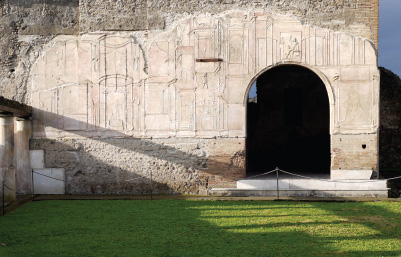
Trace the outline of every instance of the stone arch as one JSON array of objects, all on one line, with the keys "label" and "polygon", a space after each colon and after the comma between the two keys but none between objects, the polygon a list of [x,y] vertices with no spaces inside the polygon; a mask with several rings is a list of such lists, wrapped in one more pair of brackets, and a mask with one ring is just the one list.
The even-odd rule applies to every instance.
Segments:
[{"label": "stone arch", "polygon": [[[246,90],[246,98],[244,102],[246,126],[246,142],[247,175],[258,175],[277,166],[288,171],[328,177],[330,171],[332,146],[330,138],[332,133],[334,98],[330,83],[322,72],[298,63],[288,62],[267,67],[259,72],[252,79]],[[247,99],[251,88],[256,80],[258,84],[257,104],[248,103]]]},{"label": "stone arch", "polygon": [[[252,86],[261,75],[270,70],[277,67],[288,65],[294,65],[303,67],[309,70],[317,75],[321,80],[325,86],[327,94],[329,99],[330,117],[330,134],[334,133],[333,132],[334,121],[335,105],[335,97],[332,86],[329,79],[327,77],[323,72],[316,68],[306,64],[298,62],[280,62],[282,63],[277,63],[273,65],[268,66],[256,73],[250,80],[249,84],[247,85],[243,100],[243,104],[245,108],[245,115],[247,112],[247,105],[249,93]],[[245,135],[247,132],[245,130]],[[246,123],[246,118],[245,121]]]}]

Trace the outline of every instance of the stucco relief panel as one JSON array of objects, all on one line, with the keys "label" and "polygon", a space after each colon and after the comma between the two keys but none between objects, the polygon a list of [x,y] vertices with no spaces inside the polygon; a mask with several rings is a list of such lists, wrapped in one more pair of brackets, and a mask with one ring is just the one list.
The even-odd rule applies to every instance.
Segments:
[{"label": "stucco relief panel", "polygon": [[134,103],[139,101],[138,88],[144,72],[140,69],[144,64],[139,47],[129,38],[94,36],[70,39],[59,38],[51,49],[47,51],[46,55],[37,62],[32,72],[32,105],[36,110],[35,122],[37,136],[62,136],[62,131],[93,131],[112,130],[121,131],[134,129],[134,125],[140,123],[134,121],[139,118],[140,114]]},{"label": "stucco relief panel", "polygon": [[336,84],[336,97],[337,101],[336,110],[337,117],[336,118],[336,131],[341,132],[358,133],[358,131],[375,132],[378,126],[378,101],[379,92],[378,75],[377,70],[367,67],[351,68],[348,67],[340,69]]},{"label": "stucco relief panel", "polygon": [[173,30],[149,36],[145,45],[139,45],[133,38],[126,36],[84,35],[73,38],[57,37],[44,56],[38,60],[32,72],[32,104],[35,109],[35,133],[42,136],[61,135],[62,131],[85,131],[101,137],[104,131],[117,131],[123,136],[245,136],[245,109],[244,100],[248,85],[255,74],[278,63],[298,63],[321,71],[332,70],[338,71],[337,79],[330,80],[330,73],[327,88],[333,87],[335,97],[332,101],[334,122],[337,130],[371,129],[377,126],[377,87],[374,78],[376,70],[376,56],[370,42],[341,33],[306,26],[291,18],[263,13],[230,13],[222,16],[196,17],[181,21]]}]

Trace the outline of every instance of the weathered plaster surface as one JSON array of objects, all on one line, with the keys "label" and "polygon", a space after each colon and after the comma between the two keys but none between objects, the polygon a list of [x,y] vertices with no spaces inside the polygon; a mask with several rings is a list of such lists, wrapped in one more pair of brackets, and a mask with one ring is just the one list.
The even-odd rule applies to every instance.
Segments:
[{"label": "weathered plaster surface", "polygon": [[378,0],[323,0],[319,1],[299,0],[263,0],[259,1],[245,0],[231,0],[217,1],[197,0],[185,1],[177,0],[139,1],[133,0],[113,1],[91,0],[0,0],[0,95],[26,103],[30,102],[29,95],[30,87],[28,87],[30,70],[37,57],[41,55],[44,45],[56,35],[75,35],[79,33],[102,31],[138,31],[159,30],[173,27],[175,23],[189,15],[209,14],[214,15],[228,10],[235,11],[248,10],[269,11],[281,14],[290,15],[298,19],[303,23],[311,25],[349,33],[359,37],[368,39],[377,45],[378,15]]},{"label": "weathered plaster surface", "polygon": [[[377,69],[375,51],[369,41],[339,33],[303,25],[298,21],[288,17],[275,16],[267,13],[238,12],[225,14],[218,17],[203,16],[181,20],[174,29],[161,33],[149,33],[148,40],[142,45],[135,40],[135,35],[121,35],[87,34],[77,37],[60,36],[53,39],[45,54],[40,57],[32,70],[32,105],[35,109],[34,133],[35,137],[69,137],[70,131],[85,137],[168,137],[172,136],[195,137],[245,137],[245,118],[247,93],[253,80],[268,68],[284,64],[296,64],[305,66],[316,72],[326,85],[331,105],[331,130],[332,134],[345,133],[376,133],[378,125],[378,105],[379,73]],[[221,62],[196,62],[203,58],[208,59],[212,58],[221,59]]]}]

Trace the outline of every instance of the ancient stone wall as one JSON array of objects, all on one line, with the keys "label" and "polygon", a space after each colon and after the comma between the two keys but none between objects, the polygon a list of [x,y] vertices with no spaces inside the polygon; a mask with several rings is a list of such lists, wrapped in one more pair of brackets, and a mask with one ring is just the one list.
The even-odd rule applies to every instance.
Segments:
[{"label": "ancient stone wall", "polygon": [[29,103],[29,99],[30,85],[28,87],[30,70],[37,57],[38,57],[46,44],[56,35],[70,35],[79,33],[79,11],[78,6],[79,0],[0,0],[0,95],[4,97],[26,103]]},{"label": "ancient stone wall", "polygon": [[[46,168],[65,168],[68,193],[146,193],[150,170],[155,171],[158,192],[201,193],[213,183],[245,177],[246,98],[250,85],[261,73],[274,66],[285,64],[301,65],[315,72],[325,84],[330,100],[330,133],[335,137],[350,138],[346,143],[333,142],[332,169],[375,169],[376,148],[370,148],[377,139],[378,115],[377,27],[378,0],[273,0],[255,1],[233,0],[216,1],[204,0],[181,1],[177,0],[162,1],[38,0],[3,0],[0,24],[3,28],[0,44],[1,50],[0,95],[33,105],[33,137],[30,148],[46,150]],[[354,149],[366,143],[370,152],[367,156]],[[143,184],[130,184],[136,176],[141,177]],[[363,154],[360,165],[353,160]],[[178,177],[176,182],[167,181]]]},{"label": "ancient stone wall", "polygon": [[118,1],[84,0],[80,0],[80,28],[81,32],[86,32],[108,30],[116,31],[129,30],[163,29],[172,25],[182,16],[188,14],[193,14],[195,15],[208,13],[213,14],[217,14],[225,11],[247,9],[258,9],[283,14],[290,14],[307,24],[332,29],[338,31],[345,31],[359,37],[368,38],[377,45],[378,27],[378,0],[257,0],[174,0],[138,1],[134,0]]},{"label": "ancient stone wall", "polygon": [[197,15],[203,13],[215,14],[230,10],[250,10],[255,9],[275,12],[281,14],[292,15],[306,24],[349,33],[356,36],[368,39],[377,47],[378,29],[378,0],[322,0],[318,1],[302,0],[223,0],[216,1],[204,0],[192,0],[188,1],[174,0],[141,1],[135,0],[109,1],[87,0],[0,0],[0,95],[29,104],[29,75],[32,64],[40,56],[44,46],[55,35],[66,35],[99,31],[135,31],[160,30],[171,26],[186,15],[190,14]]},{"label": "ancient stone wall", "polygon": [[206,194],[206,189],[213,187],[221,187],[234,186],[233,180],[244,177],[244,158],[243,154],[244,140],[240,139],[179,139],[175,138],[165,139],[134,139],[130,138],[124,139],[77,138],[73,139],[32,139],[30,145],[33,150],[45,150],[45,168],[65,168],[66,188],[66,193],[95,194],[149,194],[151,187],[151,175],[154,193],[177,193],[186,194],[191,193]]}]

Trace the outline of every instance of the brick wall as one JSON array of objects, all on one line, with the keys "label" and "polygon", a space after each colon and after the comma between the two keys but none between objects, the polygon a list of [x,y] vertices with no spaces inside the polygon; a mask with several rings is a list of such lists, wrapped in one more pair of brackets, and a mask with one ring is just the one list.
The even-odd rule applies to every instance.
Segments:
[{"label": "brick wall", "polygon": [[331,170],[372,170],[377,171],[377,153],[378,141],[376,134],[358,134],[352,135],[332,135],[332,139],[331,143],[332,149],[332,157]]},{"label": "brick wall", "polygon": [[379,18],[379,0],[360,0],[358,4],[357,9],[353,9],[353,12],[355,12],[355,20],[356,22],[366,24],[370,29],[370,33],[367,33],[363,36],[372,40],[371,41],[375,44],[377,50],[378,48],[378,40]]}]

